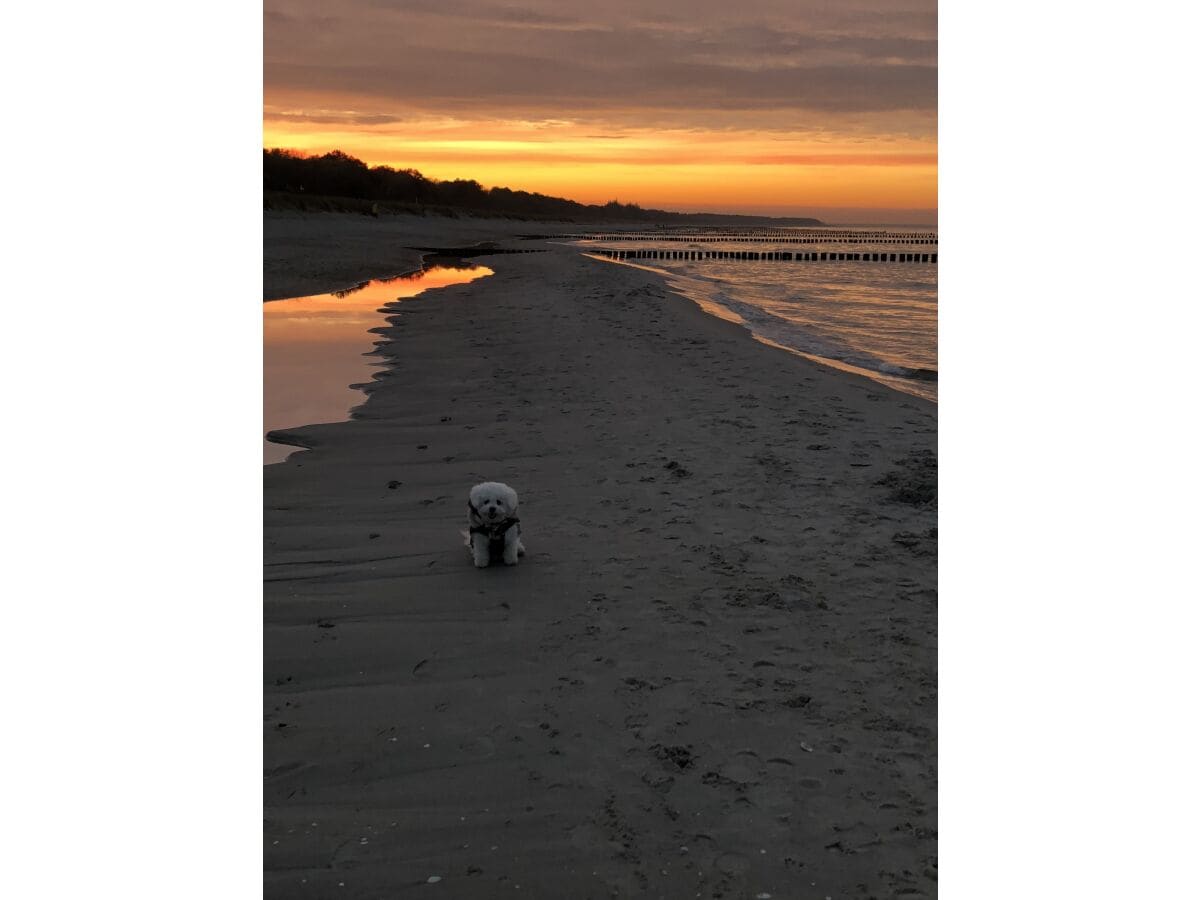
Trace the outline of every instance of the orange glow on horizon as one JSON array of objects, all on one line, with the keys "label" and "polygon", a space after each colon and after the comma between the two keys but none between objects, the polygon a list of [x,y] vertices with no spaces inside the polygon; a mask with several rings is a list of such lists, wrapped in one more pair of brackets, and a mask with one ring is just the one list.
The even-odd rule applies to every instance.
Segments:
[{"label": "orange glow on horizon", "polygon": [[628,128],[607,129],[569,122],[481,122],[451,119],[422,119],[383,126],[314,122],[289,112],[271,112],[269,105],[263,132],[264,145],[316,155],[338,149],[370,164],[417,170],[435,180],[471,179],[487,187],[507,187],[599,205],[615,200],[648,208],[677,209],[772,207],[776,216],[787,207],[937,208],[937,138],[848,133]]}]

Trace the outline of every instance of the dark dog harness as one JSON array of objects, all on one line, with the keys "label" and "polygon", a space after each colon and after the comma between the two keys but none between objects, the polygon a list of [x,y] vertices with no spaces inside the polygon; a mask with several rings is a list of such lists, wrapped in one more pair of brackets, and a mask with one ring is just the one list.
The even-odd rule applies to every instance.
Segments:
[{"label": "dark dog harness", "polygon": [[[477,522],[481,524],[472,524],[469,530],[471,535],[478,534],[487,535],[490,543],[503,541],[506,533],[511,528],[519,525],[519,518],[514,516],[490,525],[483,524],[484,519],[469,500],[468,505],[472,518],[473,523]],[[518,526],[518,534],[520,530]]]}]

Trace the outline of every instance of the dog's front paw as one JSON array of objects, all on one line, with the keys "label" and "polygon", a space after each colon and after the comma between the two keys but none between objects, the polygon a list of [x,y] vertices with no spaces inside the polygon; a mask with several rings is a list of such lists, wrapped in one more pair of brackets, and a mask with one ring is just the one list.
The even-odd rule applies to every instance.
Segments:
[{"label": "dog's front paw", "polygon": [[490,559],[488,554],[479,555],[481,554],[473,554],[473,562],[476,568],[485,568],[489,566]]},{"label": "dog's front paw", "polygon": [[503,560],[504,564],[509,566],[516,565],[518,561],[518,556],[515,551],[510,554],[510,553],[506,551],[503,556]]}]

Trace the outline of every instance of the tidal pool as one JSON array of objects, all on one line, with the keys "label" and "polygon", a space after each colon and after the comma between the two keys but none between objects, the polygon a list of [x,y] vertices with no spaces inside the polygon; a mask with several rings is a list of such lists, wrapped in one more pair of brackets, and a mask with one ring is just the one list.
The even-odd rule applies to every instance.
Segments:
[{"label": "tidal pool", "polygon": [[[437,265],[390,279],[369,281],[346,291],[264,302],[264,433],[277,429],[348,420],[350,410],[363,401],[363,393],[349,385],[371,382],[373,368],[384,363],[372,354],[379,337],[369,330],[385,324],[386,314],[379,311],[386,304],[416,296],[427,289],[465,283],[493,273],[491,269],[473,265]],[[299,448],[264,441],[264,464],[282,461]]]}]

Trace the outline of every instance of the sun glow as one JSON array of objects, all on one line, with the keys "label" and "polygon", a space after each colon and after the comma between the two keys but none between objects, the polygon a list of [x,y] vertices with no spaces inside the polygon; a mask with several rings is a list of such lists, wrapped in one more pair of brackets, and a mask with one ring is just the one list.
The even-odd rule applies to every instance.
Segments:
[{"label": "sun glow", "polygon": [[614,199],[658,208],[754,206],[856,206],[932,208],[937,206],[937,144],[931,139],[794,132],[708,132],[691,129],[620,129],[597,135],[595,127],[568,123],[481,122],[447,119],[375,126],[318,123],[268,115],[264,125],[264,145],[317,154],[339,149],[370,164],[415,169],[437,180],[473,179],[488,187],[501,186],[573,199],[585,203],[604,203]]}]

